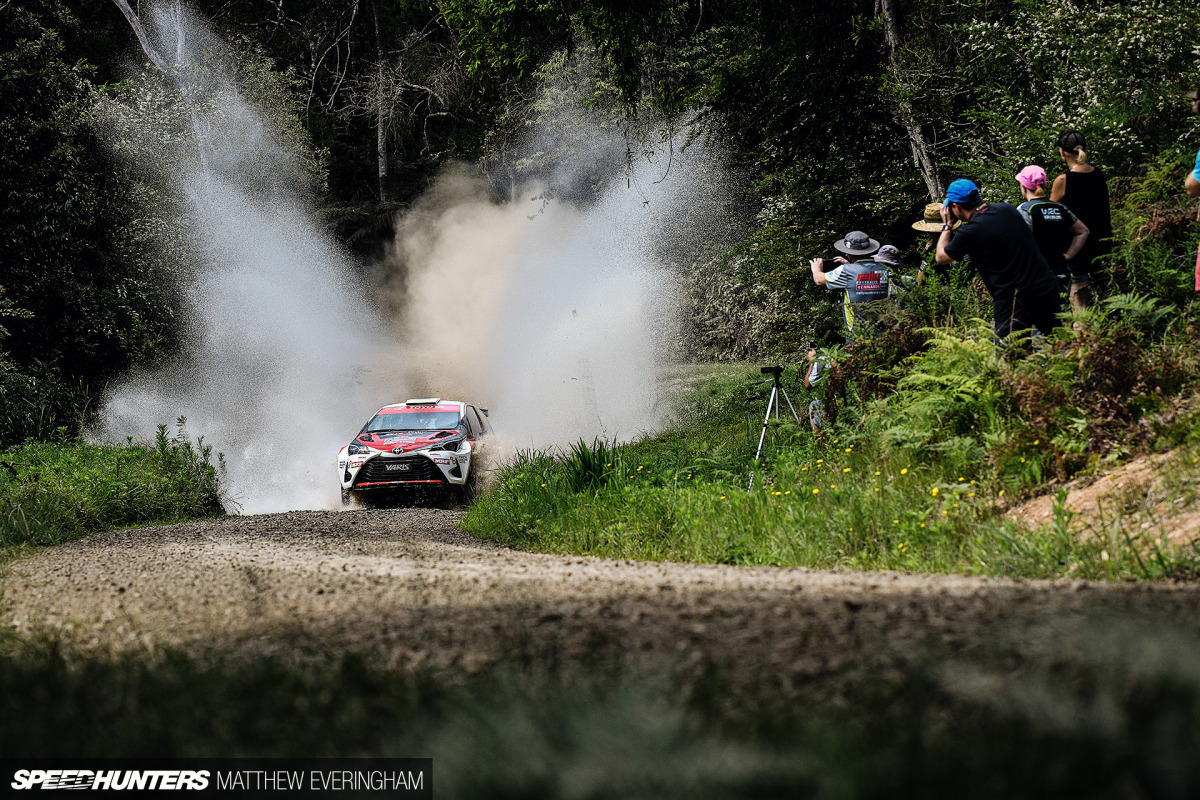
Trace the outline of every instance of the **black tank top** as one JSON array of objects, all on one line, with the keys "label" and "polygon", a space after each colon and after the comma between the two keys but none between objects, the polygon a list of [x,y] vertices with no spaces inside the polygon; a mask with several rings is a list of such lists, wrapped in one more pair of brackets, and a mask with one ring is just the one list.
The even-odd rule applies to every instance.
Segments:
[{"label": "black tank top", "polygon": [[1108,241],[1112,234],[1111,213],[1107,184],[1101,169],[1096,168],[1089,172],[1067,172],[1065,193],[1061,201],[1079,219],[1089,228],[1089,235],[1084,246],[1073,261],[1074,271],[1087,271],[1095,257],[1109,253],[1110,247]]}]

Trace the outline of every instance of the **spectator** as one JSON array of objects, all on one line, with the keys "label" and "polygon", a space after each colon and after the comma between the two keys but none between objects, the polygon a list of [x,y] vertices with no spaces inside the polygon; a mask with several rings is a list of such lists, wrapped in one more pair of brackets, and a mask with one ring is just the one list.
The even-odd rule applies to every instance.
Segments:
[{"label": "spectator", "polygon": [[[1185,178],[1185,187],[1189,197],[1195,198],[1200,195],[1200,153],[1198,151],[1194,170]],[[1200,114],[1200,94],[1194,88],[1185,95],[1191,100],[1193,113]],[[1195,290],[1200,293],[1200,250],[1198,250],[1195,271]]]},{"label": "spectator", "polygon": [[903,266],[899,249],[892,245],[882,245],[873,257],[873,261],[887,268],[890,274],[890,281],[889,296],[895,297],[913,288],[917,284],[912,277],[902,273]]},{"label": "spectator", "polygon": [[[838,325],[830,320],[819,325],[815,333],[815,338],[810,344],[808,355],[809,367],[805,375],[805,388],[813,389],[825,378],[827,374],[836,364],[826,355],[819,351],[842,343],[838,334]],[[824,401],[821,397],[814,397],[809,404],[809,416],[812,429],[815,434],[826,425]]]},{"label": "spectator", "polygon": [[[1019,211],[1009,203],[984,204],[973,181],[959,179],[950,184],[942,213],[943,224],[937,245],[936,264],[943,265],[969,257],[971,265],[978,273],[994,302],[993,322],[997,337],[1002,340],[1012,332],[1033,327],[1046,335],[1058,324],[1057,315],[1063,307],[1057,283]],[[952,234],[952,223],[957,219],[965,223]]]},{"label": "spectator", "polygon": [[[1194,198],[1200,196],[1200,151],[1198,151],[1194,170],[1185,178],[1185,187],[1189,197]],[[1185,95],[1190,99],[1193,109],[1193,113],[1200,114],[1200,94],[1195,88]],[[1196,290],[1200,291],[1200,285],[1199,283]]]},{"label": "spectator", "polygon": [[943,207],[942,203],[935,202],[927,204],[924,210],[922,219],[912,224],[912,228],[921,233],[927,234],[927,238],[920,250],[920,255],[924,263],[918,267],[917,278],[918,285],[924,285],[926,268],[932,266],[936,252],[936,246],[942,227],[941,211]]},{"label": "spectator", "polygon": [[1063,293],[1068,293],[1071,282],[1071,272],[1069,262],[1076,256],[1087,239],[1089,231],[1084,223],[1076,218],[1066,206],[1046,199],[1044,193],[1047,176],[1045,170],[1036,165],[1029,165],[1015,176],[1025,200],[1018,209],[1031,229],[1040,251],[1058,280]]},{"label": "spectator", "polygon": [[1055,179],[1051,189],[1050,200],[1063,204],[1088,227],[1089,235],[1081,250],[1072,261],[1072,276],[1070,299],[1073,308],[1087,308],[1091,303],[1094,283],[1101,268],[1095,261],[1109,253],[1112,229],[1108,187],[1103,172],[1089,163],[1083,134],[1073,129],[1061,132],[1057,142],[1060,154],[1069,170]]},{"label": "spectator", "polygon": [[887,267],[867,258],[879,249],[879,243],[861,231],[852,231],[834,244],[834,248],[845,254],[834,259],[838,266],[826,274],[823,258],[814,258],[809,262],[814,283],[827,289],[843,291],[843,308],[845,324],[848,339],[871,335],[873,331],[870,320],[862,312],[862,304],[887,298],[890,292],[890,274]]}]

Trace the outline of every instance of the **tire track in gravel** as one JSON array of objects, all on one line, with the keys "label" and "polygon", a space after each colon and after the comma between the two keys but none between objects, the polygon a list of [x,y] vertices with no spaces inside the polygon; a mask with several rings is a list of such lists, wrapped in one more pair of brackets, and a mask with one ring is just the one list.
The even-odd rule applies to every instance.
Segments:
[{"label": "tire track in gravel", "polygon": [[290,512],[104,533],[38,553],[10,564],[0,579],[0,623],[18,635],[49,634],[83,650],[156,652],[168,648],[191,652],[321,658],[354,650],[385,666],[473,672],[493,662],[581,664],[602,654],[637,669],[695,673],[718,666],[734,679],[785,690],[860,668],[886,670],[932,645],[941,653],[963,653],[1004,641],[1019,641],[1025,649],[1052,651],[1063,629],[1126,617],[1195,630],[1200,626],[1200,593],[1194,586],[1010,580],[873,572],[865,573],[622,561],[517,552],[476,540],[457,529],[461,513],[427,508],[346,512]]}]

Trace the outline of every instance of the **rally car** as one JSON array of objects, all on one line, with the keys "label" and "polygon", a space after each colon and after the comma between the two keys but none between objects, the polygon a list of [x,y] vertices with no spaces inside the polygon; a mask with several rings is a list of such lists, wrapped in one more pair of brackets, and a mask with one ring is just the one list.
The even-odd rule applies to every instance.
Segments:
[{"label": "rally car", "polygon": [[423,398],[385,406],[370,419],[355,438],[338,453],[338,465],[343,505],[395,496],[404,490],[419,489],[439,490],[461,501],[469,501],[474,493],[476,474],[476,456],[482,445],[481,438],[488,432],[487,411],[459,401]]}]

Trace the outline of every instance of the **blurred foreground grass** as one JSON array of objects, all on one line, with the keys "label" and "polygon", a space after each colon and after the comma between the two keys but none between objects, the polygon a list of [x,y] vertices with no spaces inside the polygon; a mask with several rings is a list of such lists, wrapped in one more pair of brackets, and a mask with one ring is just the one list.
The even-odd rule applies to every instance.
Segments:
[{"label": "blurred foreground grass", "polygon": [[471,676],[388,672],[351,653],[310,660],[194,658],[175,653],[115,658],[64,652],[51,642],[0,642],[0,750],[9,758],[32,756],[431,756],[437,797],[639,798],[880,797],[1012,798],[1079,797],[1193,797],[1200,793],[1200,641],[1194,632],[1111,618],[1091,623],[1022,630],[969,648],[925,645],[884,671],[868,656],[855,669],[782,691],[770,681],[747,682],[714,667],[688,683],[675,674],[637,675],[600,655],[589,668],[499,664]]}]

